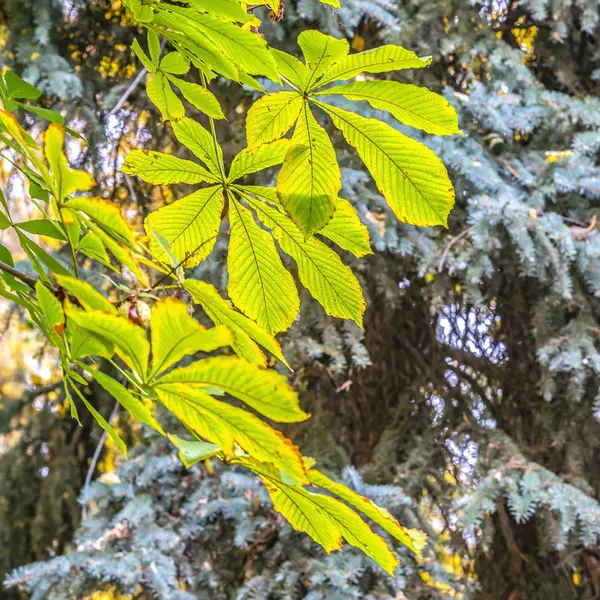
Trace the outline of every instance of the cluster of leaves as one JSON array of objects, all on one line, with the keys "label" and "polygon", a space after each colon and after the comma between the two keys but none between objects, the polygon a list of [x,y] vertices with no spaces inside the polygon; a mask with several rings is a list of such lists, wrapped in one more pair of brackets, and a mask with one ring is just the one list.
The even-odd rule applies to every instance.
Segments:
[{"label": "cluster of leaves", "polygon": [[[355,508],[418,554],[421,540],[417,534],[401,527],[389,513],[326,477],[284,436],[250,411],[218,399],[226,393],[272,421],[290,423],[307,419],[285,377],[267,369],[263,348],[286,364],[274,334],[288,329],[299,312],[299,297],[293,275],[285,268],[276,245],[296,261],[299,280],[331,315],[362,323],[365,302],[357,278],[320,236],[359,257],[370,252],[368,232],[349,202],[339,198],[341,175],[331,140],[312,112],[315,108],[327,114],[360,156],[398,218],[419,225],[445,224],[453,202],[453,190],[443,164],[430,150],[381,121],[365,118],[322,101],[322,95],[342,95],[388,111],[401,122],[434,134],[457,134],[457,117],[445,99],[415,86],[388,81],[363,81],[326,87],[362,74],[425,67],[429,62],[396,45],[350,55],[348,43],[311,30],[301,34],[298,40],[306,61],[269,48],[256,30],[260,22],[240,1],[193,0],[188,6],[131,0],[126,3],[134,19],[148,29],[148,54],[136,42],[132,47],[148,71],[147,92],[179,139],[203,164],[156,152],[132,151],[122,170],[154,184],[205,184],[202,188],[146,217],[146,239],[135,234],[112,202],[74,194],[90,191],[96,183],[86,172],[71,169],[63,151],[65,128],[56,114],[35,113],[51,121],[41,148],[10,112],[22,107],[37,112],[20,101],[40,94],[14,74],[5,75],[1,87],[4,110],[0,112],[0,138],[14,153],[14,163],[28,180],[31,199],[45,218],[16,224],[3,197],[0,227],[13,229],[38,276],[36,280],[16,271],[10,251],[0,246],[2,265],[0,294],[22,306],[61,354],[65,391],[76,419],[78,397],[123,452],[127,451],[119,435],[80,391],[91,376],[135,418],[170,439],[186,466],[212,457],[248,468],[263,480],[277,510],[329,551],[340,548],[343,539],[363,550],[391,574],[398,562],[382,538],[356,513]],[[290,90],[262,96],[247,113],[247,145],[226,168],[212,119],[224,118],[218,100],[207,88],[217,74],[262,91],[255,74],[289,86]],[[78,277],[78,253],[116,270],[127,269],[139,282],[124,315],[103,294]],[[207,283],[186,278],[186,270],[204,260],[213,249],[225,211],[230,225],[228,293],[238,312]],[[158,402],[182,422],[194,439],[185,440],[165,432],[153,413]],[[38,234],[66,242],[73,262],[67,267],[25,234]],[[173,287],[185,291],[216,325],[207,330],[189,315],[187,303],[167,295]],[[281,164],[275,188],[247,184],[247,176]],[[185,106],[172,87],[209,118],[210,129],[185,116]],[[121,374],[127,387],[101,371],[99,358],[110,362]],[[218,350],[224,355],[197,360],[177,368],[184,357]],[[199,70],[201,85],[181,79],[193,65]],[[160,35],[175,49],[161,57]],[[153,301],[151,310],[140,300],[143,296]],[[172,277],[176,286],[160,285]],[[283,137],[294,127],[292,138]]]}]

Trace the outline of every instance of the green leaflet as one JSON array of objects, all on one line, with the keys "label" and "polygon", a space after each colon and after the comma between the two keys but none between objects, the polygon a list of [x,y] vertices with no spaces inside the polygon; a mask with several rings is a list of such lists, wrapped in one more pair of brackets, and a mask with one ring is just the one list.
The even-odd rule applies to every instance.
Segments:
[{"label": "green leaflet", "polygon": [[289,148],[289,140],[282,139],[270,144],[264,144],[252,150],[244,149],[238,153],[232,162],[228,178],[228,182],[232,182],[245,176],[282,163],[284,160]]},{"label": "green leaflet", "polygon": [[229,275],[228,290],[229,296],[236,306],[270,333],[275,333],[286,330],[290,327],[299,312],[299,296],[292,276],[284,267],[271,236],[257,225],[249,211],[231,197],[229,215],[231,228],[228,257],[228,269]]},{"label": "green leaflet", "polygon": [[307,482],[306,471],[299,452],[288,439],[252,414],[244,410],[214,399],[200,389],[190,388],[184,385],[175,383],[163,384],[159,382],[156,387],[160,402],[189,428],[203,438],[221,447],[225,455],[232,458],[239,453],[239,447],[258,460],[273,464],[301,482]]},{"label": "green leaflet", "polygon": [[302,31],[298,37],[298,43],[305,57],[308,74],[304,89],[310,89],[313,84],[335,63],[344,58],[349,53],[349,45],[346,39],[337,39],[315,30]]},{"label": "green leaflet", "polygon": [[175,51],[167,54],[160,60],[159,69],[164,72],[175,75],[179,75],[187,73],[190,67],[190,61],[180,53]]},{"label": "green leaflet", "polygon": [[167,263],[171,262],[169,254],[173,255],[178,262],[189,268],[198,264],[208,256],[213,249],[219,229],[224,205],[224,198],[221,186],[215,186],[201,189],[168,206],[163,207],[149,215],[145,221],[145,228],[148,233],[155,231],[170,244],[169,253],[153,238],[151,242],[151,249],[153,254],[157,259]]},{"label": "green leaflet", "polygon": [[110,394],[136,419],[140,422],[150,426],[162,435],[166,435],[162,427],[146,404],[141,400],[137,398],[119,382],[98,370],[93,370],[91,373],[96,381]]},{"label": "green leaflet", "polygon": [[218,445],[207,442],[185,440],[170,433],[167,437],[179,451],[179,456],[184,465],[188,468],[199,462],[203,461],[213,456],[222,450]]},{"label": "green leaflet", "polygon": [[22,230],[35,235],[41,235],[66,242],[66,237],[59,227],[58,222],[52,221],[45,219],[37,219],[13,224],[15,226]]},{"label": "green leaflet", "polygon": [[172,75],[167,75],[168,80],[177,87],[187,101],[204,113],[213,118],[218,119],[225,119],[220,105],[215,95],[203,86],[185,81]]},{"label": "green leaflet", "polygon": [[426,146],[409,138],[390,126],[374,119],[369,119],[329,105],[318,103],[318,105],[330,115],[334,123],[342,132],[348,143],[355,147],[359,155],[369,170],[379,189],[398,218],[402,221],[421,226],[441,225],[446,226],[449,213],[454,204],[454,190],[443,162]]},{"label": "green leaflet", "polygon": [[391,45],[385,45],[378,48],[355,54],[349,55],[337,62],[332,68],[328,70],[325,76],[313,86],[313,89],[323,86],[337,80],[348,80],[362,73],[380,73],[413,68],[423,68],[431,64],[431,59],[422,59],[418,57],[414,53],[399,46]]},{"label": "green leaflet", "polygon": [[404,124],[420,129],[430,134],[443,135],[459,134],[458,117],[455,110],[445,98],[424,88],[392,81],[357,81],[347,85],[336,86],[317,93],[316,95],[342,95],[351,100],[365,100],[374,108],[388,111],[396,118]]},{"label": "green leaflet", "polygon": [[221,356],[203,359],[185,367],[179,368],[161,377],[156,384],[160,388],[167,389],[167,384],[177,384],[189,389],[218,388],[239,399],[263,415],[275,421],[288,423],[301,422],[310,416],[299,408],[298,396],[290,387],[285,377],[271,370],[265,370],[233,356]]},{"label": "green leaflet", "polygon": [[[146,70],[150,73],[156,73],[156,65],[158,60],[158,56],[150,58],[143,50],[140,45],[137,39],[134,40],[131,46],[132,49]],[[151,54],[153,54],[154,52],[153,48]]]},{"label": "green leaflet", "polygon": [[67,277],[56,275],[57,283],[79,302],[84,309],[90,311],[97,310],[117,315],[117,310],[103,295],[93,288],[93,286],[86,282],[73,277]]},{"label": "green leaflet", "polygon": [[223,162],[223,157],[221,148],[213,139],[211,135],[200,123],[188,118],[184,118],[172,124],[173,131],[179,142],[185,146],[206,165],[214,176],[219,179],[221,178],[221,166]]},{"label": "green leaflet", "polygon": [[278,93],[265,95],[253,104],[248,112],[246,122],[246,130],[248,146],[250,148],[279,139],[287,133],[297,120],[303,107],[304,102],[301,96],[295,92],[276,92]]},{"label": "green leaflet", "polygon": [[361,221],[354,207],[346,200],[338,198],[335,204],[335,212],[333,217],[324,228],[317,233],[322,236],[332,241],[340,247],[350,252],[356,256],[361,257],[373,253],[370,246],[370,239],[368,229]]},{"label": "green leaflet", "polygon": [[35,287],[38,302],[42,313],[47,323],[53,331],[58,330],[64,324],[65,318],[64,312],[61,304],[51,291],[39,280],[38,280]]},{"label": "green leaflet", "polygon": [[146,86],[146,91],[148,96],[152,102],[159,110],[162,116],[163,120],[176,120],[185,117],[185,109],[182,102],[173,91],[167,79],[162,72],[148,74]]},{"label": "green leaflet", "polygon": [[307,237],[325,226],[334,213],[337,196],[341,188],[341,175],[334,148],[326,131],[318,124],[306,102],[304,102],[292,139],[290,148],[277,178],[277,192],[287,213],[302,232]]},{"label": "green leaflet", "polygon": [[307,72],[306,66],[299,60],[295,57],[287,53],[275,49],[271,49],[271,52],[277,64],[278,70],[283,77],[288,80],[294,85],[301,89],[305,89],[306,86]]},{"label": "green leaflet", "polygon": [[[296,261],[300,281],[331,316],[354,320],[361,328],[363,316],[366,306],[360,285],[350,268],[344,265],[337,253],[315,238],[305,239],[302,233],[284,212],[271,207],[266,202],[277,205],[278,200],[274,189],[248,186],[238,189],[248,203],[256,212],[260,220],[268,227],[273,228],[273,233],[282,250]],[[248,194],[252,194],[262,200],[257,200]]]},{"label": "green leaflet", "polygon": [[158,301],[153,305],[151,313],[151,331],[152,367],[149,379],[155,378],[159,374],[171,366],[177,363],[186,355],[192,355],[198,352],[210,352],[232,343],[232,334],[226,326],[218,326],[209,330],[203,327],[188,314],[188,307],[184,302],[171,298],[165,298]]},{"label": "green leaflet", "polygon": [[190,0],[190,3],[193,8],[201,12],[208,12],[220,17],[221,18],[242,23],[249,21],[251,18],[237,0]]},{"label": "green leaflet", "polygon": [[146,376],[150,352],[150,346],[147,340],[146,331],[125,318],[112,314],[99,311],[84,312],[71,307],[67,312],[67,316],[80,328],[84,329],[112,345],[121,359],[144,380]]},{"label": "green leaflet", "polygon": [[216,177],[202,166],[194,162],[178,158],[172,155],[146,150],[132,150],[127,156],[125,162],[121,168],[122,172],[139,177],[145,181],[155,185],[179,183],[196,184],[205,182],[214,183],[218,181]]},{"label": "green leaflet", "polygon": [[253,321],[235,310],[220,295],[215,287],[203,281],[187,280],[184,285],[185,289],[189,292],[196,303],[200,304],[207,315],[214,323],[226,325],[233,331],[234,336],[232,347],[238,356],[258,366],[266,367],[266,358],[257,344],[259,344],[281,361],[288,366],[279,344],[276,339]]},{"label": "green leaflet", "polygon": [[378,506],[369,499],[359,495],[342,484],[335,482],[319,471],[314,469],[309,469],[309,478],[312,483],[336,495],[353,506],[414,552],[420,557],[424,544],[423,534],[418,531],[408,529],[400,525],[396,519],[384,508]]}]

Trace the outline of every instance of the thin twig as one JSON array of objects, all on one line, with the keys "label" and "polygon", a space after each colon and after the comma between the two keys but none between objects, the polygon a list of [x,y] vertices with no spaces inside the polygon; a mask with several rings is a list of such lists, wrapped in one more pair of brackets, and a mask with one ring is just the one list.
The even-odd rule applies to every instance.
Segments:
[{"label": "thin twig", "polygon": [[20,280],[24,283],[33,289],[35,289],[37,279],[29,276],[19,271],[8,264],[0,261],[0,270],[10,274],[14,277]]},{"label": "thin twig", "polygon": [[449,253],[453,245],[458,241],[468,234],[475,226],[470,226],[464,230],[459,234],[451,239],[447,245],[442,255],[438,268],[438,272],[442,271],[446,260]]},{"label": "thin twig", "polygon": [[[89,487],[100,456],[106,442],[107,436],[107,432],[103,431],[102,435],[93,455],[92,460],[88,469],[83,488],[84,492]],[[119,403],[116,402],[107,423],[111,424],[116,419],[119,409]],[[82,505],[82,520],[86,518],[87,512],[87,508],[85,502]]]}]

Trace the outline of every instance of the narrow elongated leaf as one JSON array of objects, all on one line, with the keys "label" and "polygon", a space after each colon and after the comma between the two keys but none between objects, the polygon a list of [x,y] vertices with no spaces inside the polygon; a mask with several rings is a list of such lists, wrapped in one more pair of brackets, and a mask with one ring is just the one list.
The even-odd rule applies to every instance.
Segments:
[{"label": "narrow elongated leaf", "polygon": [[277,64],[280,74],[294,85],[301,89],[305,89],[307,77],[307,70],[305,65],[295,57],[287,53],[275,49],[271,49],[271,52]]},{"label": "narrow elongated leaf", "polygon": [[131,47],[134,52],[144,67],[148,72],[152,73],[156,72],[156,59],[149,58],[141,47],[137,39],[135,39],[132,44]]},{"label": "narrow elongated leaf", "polygon": [[336,200],[336,210],[333,217],[324,228],[319,231],[318,233],[337,244],[340,247],[350,252],[356,256],[361,257],[373,253],[370,246],[370,239],[368,229],[361,221],[354,207],[347,200],[339,199]]},{"label": "narrow elongated leaf", "polygon": [[160,400],[166,408],[181,420],[184,424],[201,437],[220,446],[226,456],[233,457],[236,453],[236,444],[258,460],[271,463],[302,482],[307,482],[306,473],[299,451],[288,439],[252,414],[244,410],[214,399],[200,389],[189,388],[181,384],[159,384],[156,388]]},{"label": "narrow elongated leaf", "polygon": [[41,235],[66,242],[66,236],[59,228],[57,223],[46,219],[35,219],[37,220],[32,220],[15,224],[15,226],[24,231],[37,235]]},{"label": "narrow elongated leaf", "polygon": [[71,169],[68,165],[67,159],[62,149],[64,142],[64,128],[55,123],[51,123],[46,131],[44,135],[44,152],[56,185],[56,191],[59,201],[76,191],[89,191],[95,184],[93,177],[88,173],[84,171]]},{"label": "narrow elongated leaf", "polygon": [[65,317],[62,305],[54,295],[42,282],[38,280],[35,287],[38,302],[42,313],[49,326],[54,330],[61,327],[64,323]]},{"label": "narrow elongated leaf", "polygon": [[196,20],[198,28],[222,50],[226,56],[247,73],[257,75],[263,75],[276,82],[280,81],[275,62],[269,51],[265,40],[257,34],[241,28],[224,20],[205,14]]},{"label": "narrow elongated leaf", "polygon": [[90,258],[110,267],[110,259],[102,242],[96,234],[90,231],[81,239],[78,246],[78,250]]},{"label": "narrow elongated leaf", "polygon": [[150,378],[155,377],[160,373],[181,360],[184,356],[194,354],[199,351],[210,352],[224,346],[230,345],[233,340],[231,331],[226,326],[218,326],[209,330],[203,327],[188,314],[188,306],[183,302],[173,298],[166,298],[160,300],[153,305],[151,315],[152,374]]},{"label": "narrow elongated leaf", "polygon": [[200,123],[188,118],[184,118],[172,124],[174,133],[180,143],[181,143],[193,152],[209,169],[215,177],[221,179],[221,166],[223,159],[221,147],[214,140],[212,136]]},{"label": "narrow elongated leaf", "polygon": [[147,232],[155,231],[170,244],[169,253],[153,239],[151,243],[152,252],[157,259],[167,263],[171,262],[169,254],[173,255],[178,262],[189,268],[195,266],[205,259],[213,249],[221,222],[221,215],[224,205],[224,199],[221,187],[215,186],[199,190],[170,205],[164,207],[152,213],[146,218],[145,225]]},{"label": "narrow elongated leaf", "polygon": [[275,421],[289,423],[303,421],[310,416],[299,408],[297,395],[289,385],[286,378],[272,370],[265,370],[232,356],[220,356],[200,360],[188,366],[177,369],[161,377],[157,384],[163,388],[170,383],[181,384],[190,389],[218,388],[241,400],[265,416]]},{"label": "narrow elongated leaf", "polygon": [[[278,203],[276,192],[272,189],[246,186],[241,191],[245,200],[250,204],[264,224],[273,229],[273,234],[284,252],[296,261],[300,281],[331,316],[353,320],[362,328],[362,320],[365,309],[365,303],[360,285],[350,268],[343,264],[338,254],[314,237],[306,240],[301,232],[285,213],[270,206],[265,202]],[[246,191],[264,200],[264,202],[247,195]]]},{"label": "narrow elongated leaf", "polygon": [[277,192],[287,213],[303,233],[307,237],[325,226],[334,213],[337,196],[341,188],[341,175],[334,148],[326,131],[318,124],[307,103],[304,103],[295,130],[287,156],[277,178]]},{"label": "narrow elongated leaf", "polygon": [[157,33],[150,29],[147,29],[147,39],[149,54],[151,59],[153,63],[157,65],[159,62],[161,50],[159,37]]},{"label": "narrow elongated leaf", "polygon": [[337,39],[331,36],[326,35],[316,30],[302,31],[298,37],[298,43],[305,57],[308,74],[305,89],[310,89],[327,70],[336,62],[344,58],[348,53],[350,48],[346,39]]},{"label": "narrow elongated leaf", "polygon": [[7,89],[9,99],[31,99],[33,100],[38,99],[41,95],[41,91],[23,79],[12,72],[7,70],[3,76]]},{"label": "narrow elongated leaf", "polygon": [[369,170],[379,189],[398,218],[402,221],[421,226],[441,225],[446,226],[449,213],[454,203],[454,190],[443,162],[426,146],[409,138],[390,126],[377,120],[365,118],[353,113],[319,102],[319,106],[331,116],[334,123],[342,132],[348,143],[356,148],[359,155]]},{"label": "narrow elongated leaf", "polygon": [[89,311],[96,310],[114,314],[117,315],[117,309],[99,292],[90,284],[77,278],[56,275],[57,283],[70,295],[76,298],[83,308]]},{"label": "narrow elongated leaf", "polygon": [[122,172],[139,177],[145,181],[155,185],[179,183],[196,184],[204,182],[213,183],[219,181],[216,177],[202,166],[192,161],[181,159],[171,155],[147,150],[132,150],[127,156],[125,162],[121,168]]},{"label": "narrow elongated leaf", "polygon": [[337,80],[348,80],[362,73],[380,73],[413,68],[425,68],[431,63],[431,59],[422,59],[412,52],[396,45],[385,45],[377,48],[356,54],[350,55],[338,61],[325,75],[318,83],[318,87],[322,86]]},{"label": "narrow elongated leaf", "polygon": [[259,344],[281,361],[288,366],[279,344],[275,338],[269,334],[261,327],[241,313],[233,309],[219,294],[215,287],[205,282],[193,280],[187,280],[184,285],[185,289],[189,292],[196,303],[200,304],[210,319],[216,324],[226,325],[234,332],[234,338],[232,346],[237,355],[249,362],[262,367],[266,367],[266,359],[257,344]]},{"label": "narrow elongated leaf", "polygon": [[241,5],[239,1],[235,0],[191,0],[190,3],[193,8],[201,12],[208,12],[221,18],[230,20],[236,22],[245,23],[252,18]]},{"label": "narrow elongated leaf", "polygon": [[185,109],[181,101],[171,88],[169,82],[162,72],[148,74],[146,86],[146,91],[148,96],[152,102],[159,110],[162,116],[163,120],[175,120],[183,118],[185,114]]},{"label": "narrow elongated leaf", "polygon": [[67,315],[77,326],[90,332],[113,345],[120,358],[143,378],[146,374],[150,355],[150,346],[146,337],[146,331],[125,318],[112,314],[99,311],[86,312],[74,309],[69,309]]},{"label": "narrow elongated leaf", "polygon": [[315,95],[342,95],[351,100],[360,100],[367,101],[373,108],[387,111],[404,124],[420,129],[428,133],[439,135],[451,135],[460,133],[456,111],[444,97],[418,86],[391,81],[357,81],[347,85],[336,86],[320,92]]},{"label": "narrow elongated leaf", "polygon": [[257,225],[249,211],[232,198],[229,215],[231,228],[228,258],[228,267],[229,275],[228,290],[229,296],[236,306],[270,333],[274,333],[286,330],[291,326],[299,311],[299,299],[296,287],[292,276],[284,267],[271,236]]},{"label": "narrow elongated leaf", "polygon": [[146,404],[141,400],[137,398],[119,382],[99,370],[91,371],[95,380],[113,397],[138,421],[151,427],[162,435],[166,435],[162,427]]},{"label": "narrow elongated leaf", "polygon": [[70,199],[66,205],[68,209],[85,213],[106,232],[115,237],[122,240],[128,244],[133,246],[135,239],[132,230],[122,216],[118,205],[106,200],[99,198],[90,198],[79,197]]},{"label": "narrow elongated leaf", "polygon": [[238,153],[232,162],[228,178],[228,181],[232,182],[245,176],[282,163],[288,151],[290,143],[288,139],[282,139],[272,143],[261,145],[251,150],[245,149]]},{"label": "narrow elongated leaf", "polygon": [[179,451],[179,457],[186,467],[189,468],[195,464],[213,456],[221,451],[220,446],[207,442],[185,440],[169,433],[168,438]]},{"label": "narrow elongated leaf", "polygon": [[251,148],[280,139],[288,132],[297,120],[303,107],[304,103],[302,96],[295,92],[277,92],[277,93],[265,95],[255,102],[248,112],[246,122],[246,130],[248,147]]},{"label": "narrow elongated leaf", "polygon": [[405,528],[384,508],[378,506],[369,499],[362,496],[351,490],[344,485],[336,482],[317,470],[311,469],[309,473],[310,482],[336,495],[356,508],[399,541],[413,551],[419,556],[424,546],[422,533],[418,531]]},{"label": "narrow elongated leaf", "polygon": [[176,85],[186,100],[201,111],[214,119],[223,119],[225,118],[220,105],[215,95],[203,86],[188,82],[180,78],[175,77],[171,75],[167,75],[170,82]]}]

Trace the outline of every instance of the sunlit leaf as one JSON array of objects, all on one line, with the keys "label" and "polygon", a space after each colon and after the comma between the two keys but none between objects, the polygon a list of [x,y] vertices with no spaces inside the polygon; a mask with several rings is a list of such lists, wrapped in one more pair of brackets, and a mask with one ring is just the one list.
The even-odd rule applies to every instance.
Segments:
[{"label": "sunlit leaf", "polygon": [[251,148],[280,139],[288,132],[297,120],[304,105],[303,97],[294,92],[279,92],[273,94],[269,94],[262,97],[254,103],[248,112],[246,122],[246,130],[248,147]]},{"label": "sunlit leaf", "polygon": [[336,209],[332,219],[328,223],[325,227],[318,232],[321,235],[334,242],[341,248],[350,252],[356,256],[361,257],[372,253],[369,234],[367,227],[362,223],[355,208],[346,200],[337,198],[335,205]]}]

